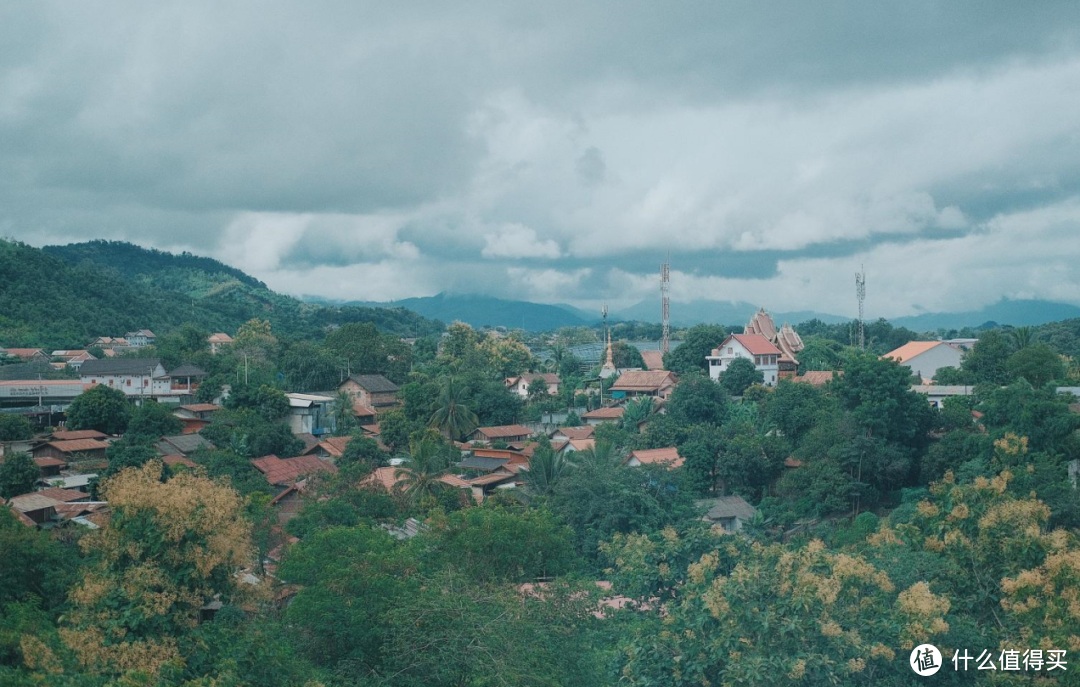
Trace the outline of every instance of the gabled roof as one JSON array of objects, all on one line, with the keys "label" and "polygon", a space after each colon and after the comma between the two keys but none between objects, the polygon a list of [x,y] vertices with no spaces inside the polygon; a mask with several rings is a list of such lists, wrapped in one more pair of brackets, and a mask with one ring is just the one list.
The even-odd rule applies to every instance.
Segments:
[{"label": "gabled roof", "polygon": [[744,329],[744,335],[756,334],[764,336],[767,340],[774,340],[777,333],[775,323],[771,316],[761,307],[753,316]]},{"label": "gabled roof", "polygon": [[595,438],[589,438],[569,439],[558,448],[562,450],[570,447],[577,451],[581,451],[595,447]]},{"label": "gabled roof", "polygon": [[677,383],[677,378],[673,372],[661,370],[629,370],[622,374],[611,388],[612,391],[655,391]]},{"label": "gabled roof", "polygon": [[125,334],[125,337],[133,337],[140,336],[148,338],[156,338],[156,335],[151,331],[147,329],[143,329],[133,332],[129,332]]},{"label": "gabled roof", "polygon": [[273,455],[268,455],[251,461],[255,468],[264,474],[269,484],[274,485],[290,485],[301,477],[319,472],[337,473],[337,467],[313,455],[300,456],[292,458],[283,459]]},{"label": "gabled roof", "polygon": [[210,403],[198,403],[194,404],[181,405],[179,408],[191,412],[199,413],[216,411],[222,409],[222,407],[216,404]]},{"label": "gabled roof", "polygon": [[949,345],[941,341],[912,341],[882,356],[884,358],[890,358],[901,364],[903,364],[920,355],[939,346],[947,346]]},{"label": "gabled roof", "polygon": [[103,441],[96,439],[75,439],[71,440],[50,441],[43,444],[51,446],[65,453],[72,453],[107,449],[110,445]]},{"label": "gabled roof", "polygon": [[196,366],[187,364],[178,367],[169,372],[168,376],[176,378],[185,377],[205,377],[208,373],[204,370]]},{"label": "gabled roof", "polygon": [[663,370],[663,355],[662,351],[656,350],[642,350],[640,353],[647,370]]},{"label": "gabled roof", "polygon": [[51,498],[62,503],[66,503],[74,501],[88,500],[90,495],[78,490],[53,487],[34,492],[38,495]]},{"label": "gabled roof", "polygon": [[214,445],[199,434],[184,434],[175,436],[163,437],[157,444],[158,451],[163,455],[187,455],[202,449],[214,449]]},{"label": "gabled roof", "polygon": [[377,486],[383,488],[391,492],[402,479],[397,475],[401,467],[388,466],[378,468],[364,478],[359,483],[360,486]]},{"label": "gabled roof", "polygon": [[37,356],[48,356],[42,348],[7,348],[0,350],[8,355],[25,359]]},{"label": "gabled roof", "polygon": [[349,379],[369,392],[373,393],[392,392],[398,391],[399,387],[382,375],[350,375]]},{"label": "gabled roof", "polygon": [[750,520],[757,510],[740,496],[734,495],[711,499],[707,499],[696,502],[700,506],[708,506],[709,509],[705,516],[708,520],[717,520],[725,518],[736,517],[742,520]]},{"label": "gabled roof", "polygon": [[482,434],[490,439],[521,436],[527,436],[532,433],[530,429],[522,425],[517,424],[511,425],[485,427],[479,427],[474,431]]},{"label": "gabled roof", "polygon": [[463,469],[473,469],[487,471],[494,471],[509,462],[508,459],[503,458],[485,457],[472,455],[466,457],[459,462],[457,466]]},{"label": "gabled roof", "polygon": [[583,439],[592,438],[595,432],[595,426],[591,425],[585,425],[577,427],[565,427],[559,428],[552,434],[560,433],[568,439]]},{"label": "gabled roof", "polygon": [[791,378],[791,381],[797,383],[806,383],[815,386],[823,386],[843,374],[839,371],[808,371],[800,375]]},{"label": "gabled roof", "polygon": [[343,436],[341,437],[329,437],[321,441],[314,446],[307,449],[304,453],[309,454],[320,448],[329,455],[336,458],[340,458],[343,454],[347,445],[352,438],[351,436]]},{"label": "gabled roof", "polygon": [[82,439],[105,439],[107,435],[97,430],[70,430],[56,431],[52,433],[52,439],[56,441],[62,441]]},{"label": "gabled roof", "polygon": [[672,467],[681,467],[684,459],[680,456],[676,447],[667,447],[669,448],[647,449],[633,451],[628,455],[627,460],[631,459],[635,459],[642,464],[666,464]]},{"label": "gabled roof", "polygon": [[39,492],[34,492],[13,497],[8,502],[11,507],[23,513],[41,510],[51,507],[54,508],[63,502],[51,497],[43,495]]},{"label": "gabled roof", "polygon": [[208,337],[208,342],[215,343],[233,343],[233,338],[225,333],[218,332],[213,334]]},{"label": "gabled roof", "polygon": [[584,413],[581,417],[584,419],[616,419],[621,418],[625,411],[624,406],[606,406]]},{"label": "gabled roof", "polygon": [[511,385],[520,380],[527,386],[537,379],[543,379],[549,385],[556,385],[561,383],[560,377],[554,373],[524,373],[519,376],[507,378],[507,385]]},{"label": "gabled roof", "polygon": [[779,356],[783,354],[769,339],[759,334],[732,334],[716,349],[713,352],[713,356],[719,356],[722,350],[730,340],[735,340],[742,346],[752,355],[774,355]]},{"label": "gabled roof", "polygon": [[145,375],[150,373],[151,369],[155,369],[162,364],[159,358],[113,358],[111,359],[89,360],[83,363],[80,370],[81,376],[128,375]]}]

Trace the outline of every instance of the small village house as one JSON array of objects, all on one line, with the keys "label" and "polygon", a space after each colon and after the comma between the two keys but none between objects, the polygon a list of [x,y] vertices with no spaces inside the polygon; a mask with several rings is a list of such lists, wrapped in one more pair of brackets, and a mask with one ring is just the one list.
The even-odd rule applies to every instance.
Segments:
[{"label": "small village house", "polygon": [[105,460],[109,444],[99,439],[89,439],[55,440],[48,441],[33,447],[32,454],[34,458],[52,459],[62,461],[66,464],[75,460]]},{"label": "small village house", "polygon": [[332,407],[335,400],[328,396],[312,394],[290,393],[287,396],[290,406],[287,420],[291,430],[295,434],[309,433],[318,437],[333,432],[333,424]]},{"label": "small village house", "polygon": [[684,462],[676,447],[667,447],[669,448],[647,449],[642,449],[633,451],[628,454],[625,463],[631,467],[638,467],[642,465],[663,465],[671,469],[681,467]]},{"label": "small village house", "polygon": [[158,358],[116,358],[114,359],[90,360],[84,362],[80,370],[81,381],[86,385],[95,385],[100,384],[121,390],[127,395],[141,397],[166,396],[172,394],[171,383],[166,370]]},{"label": "small village house", "polygon": [[215,355],[220,351],[222,347],[233,343],[234,339],[226,333],[218,332],[210,335],[207,340],[209,347],[210,353]]},{"label": "small village house", "polygon": [[384,376],[376,374],[368,375],[353,374],[338,386],[338,391],[346,391],[362,406],[373,408],[376,412],[389,408],[396,407],[399,403],[399,387]]},{"label": "small village house", "polygon": [[911,370],[912,375],[921,378],[928,385],[934,378],[938,370],[946,367],[959,368],[963,357],[963,351],[960,347],[951,345],[942,341],[911,341],[881,357],[891,359]]},{"label": "small village house", "polygon": [[523,442],[528,439],[532,432],[526,426],[516,425],[511,425],[488,427],[479,427],[468,435],[468,439],[472,441],[485,442],[489,443],[496,442],[513,443],[518,442]]},{"label": "small village house", "polygon": [[589,411],[581,415],[581,419],[589,425],[595,426],[605,422],[618,422],[622,417],[625,411],[623,406],[620,405],[616,406],[606,406]]},{"label": "small village house", "polygon": [[615,383],[610,389],[611,397],[615,399],[642,396],[651,396],[666,399],[674,389],[678,382],[677,376],[673,372],[662,370],[627,370],[620,375]]},{"label": "small village house", "polygon": [[696,501],[696,505],[707,510],[701,520],[720,526],[726,531],[734,533],[740,531],[746,523],[751,521],[757,510],[740,496],[734,495]]},{"label": "small village house", "polygon": [[127,341],[129,346],[133,348],[140,348],[152,345],[156,342],[156,335],[151,331],[147,329],[140,330],[126,333],[124,337]]},{"label": "small village house", "polygon": [[508,377],[505,381],[507,388],[517,395],[523,398],[527,398],[529,394],[529,390],[534,381],[538,379],[542,380],[546,387],[548,395],[558,395],[560,390],[561,380],[557,374],[551,373],[526,373],[519,376],[512,377]]},{"label": "small village house", "polygon": [[553,441],[562,441],[576,439],[584,439],[593,438],[595,431],[595,425],[585,425],[577,427],[565,427],[559,428],[550,434],[549,438]]},{"label": "small village house", "polygon": [[313,455],[300,456],[291,458],[280,458],[275,455],[269,455],[251,461],[253,466],[263,474],[270,485],[284,488],[295,484],[302,478],[321,473],[328,473],[332,474],[337,472],[336,466]]},{"label": "small village house", "polygon": [[959,385],[912,385],[911,390],[915,392],[926,395],[931,406],[941,409],[948,398],[959,396],[972,396],[974,392],[973,386]]},{"label": "small village house", "polygon": [[175,410],[173,415],[182,422],[184,426],[183,433],[187,434],[196,433],[206,426],[210,424],[213,414],[222,409],[221,406],[211,403],[198,403],[182,405]]},{"label": "small village house", "polygon": [[0,354],[17,358],[26,362],[48,362],[50,357],[42,348],[0,348]]}]

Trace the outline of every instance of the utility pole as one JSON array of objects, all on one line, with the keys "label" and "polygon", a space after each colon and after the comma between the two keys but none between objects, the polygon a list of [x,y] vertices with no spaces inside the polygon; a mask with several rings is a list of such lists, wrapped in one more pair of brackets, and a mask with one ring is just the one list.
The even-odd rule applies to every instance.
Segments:
[{"label": "utility pole", "polygon": [[865,268],[861,264],[860,271],[856,273],[855,281],[856,285],[856,293],[858,304],[858,345],[861,350],[865,348],[864,304],[866,294],[865,283]]},{"label": "utility pole", "polygon": [[670,267],[668,258],[661,266],[661,285],[662,307],[662,328],[661,351],[668,354],[670,348],[669,344],[670,330]]},{"label": "utility pole", "polygon": [[246,352],[244,355],[244,362],[245,368],[244,366],[245,376],[245,386],[247,386],[249,382],[249,374],[248,355]]}]

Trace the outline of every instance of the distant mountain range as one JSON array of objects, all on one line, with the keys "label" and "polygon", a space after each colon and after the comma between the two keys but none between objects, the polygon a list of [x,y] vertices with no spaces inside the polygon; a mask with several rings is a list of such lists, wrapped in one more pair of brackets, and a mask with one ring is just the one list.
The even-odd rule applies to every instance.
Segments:
[{"label": "distant mountain range", "polygon": [[[704,322],[728,325],[746,323],[761,306],[750,303],[696,300],[688,302],[672,302],[671,307],[671,321],[674,326],[685,327]],[[660,322],[661,304],[659,299],[643,301],[613,314],[616,318],[629,321]],[[791,312],[769,311],[778,324],[785,322],[795,324],[816,318],[830,324],[848,321],[850,318],[811,311],[795,311]]]},{"label": "distant mountain range", "polygon": [[[444,322],[463,321],[475,327],[500,326],[537,331],[553,330],[561,327],[594,325],[600,321],[599,315],[565,304],[544,304],[525,301],[501,299],[489,296],[441,293],[435,296],[414,298],[382,303],[368,302],[336,303],[343,305],[406,309],[428,318]],[[1003,299],[997,303],[977,310],[953,313],[930,313],[889,319],[893,324],[921,332],[968,327],[978,328],[988,323],[1017,326],[1034,325],[1080,317],[1080,307],[1047,301]],[[749,302],[696,301],[671,303],[672,326],[687,327],[700,323],[744,324],[761,306]],[[660,319],[660,300],[646,300],[609,314],[611,321],[634,321],[658,323]],[[848,322],[852,318],[814,311],[769,311],[778,323],[798,324],[815,318],[829,324]]]},{"label": "distant mountain range", "polygon": [[590,325],[598,318],[588,319],[582,313],[573,307],[503,299],[475,294],[463,295],[441,293],[435,296],[411,298],[387,302],[351,302],[338,304],[383,308],[404,308],[427,318],[449,323],[460,321],[475,327],[494,327],[521,328],[531,331],[545,331],[565,327]]},{"label": "distant mountain range", "polygon": [[1004,298],[998,302],[973,311],[950,313],[932,313],[896,318],[890,320],[895,326],[903,326],[918,332],[967,327],[980,327],[986,324],[1025,326],[1037,325],[1080,317],[1080,307],[1072,305],[1041,300],[1012,300]]}]

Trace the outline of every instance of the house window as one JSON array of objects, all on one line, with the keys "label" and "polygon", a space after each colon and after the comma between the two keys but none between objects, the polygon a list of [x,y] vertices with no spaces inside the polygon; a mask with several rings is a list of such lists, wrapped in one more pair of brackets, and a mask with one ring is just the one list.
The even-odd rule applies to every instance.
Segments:
[{"label": "house window", "polygon": [[731,347],[729,347],[727,352],[729,353],[727,354],[732,354],[733,352],[733,348]]}]

